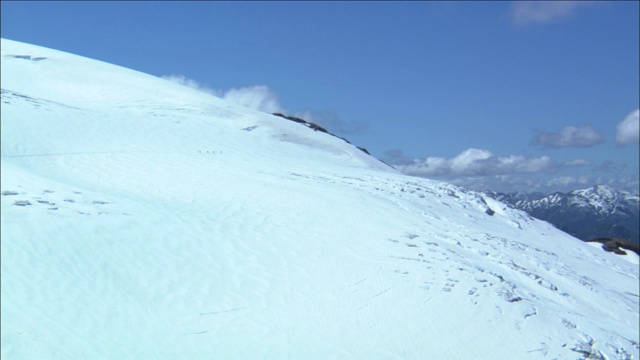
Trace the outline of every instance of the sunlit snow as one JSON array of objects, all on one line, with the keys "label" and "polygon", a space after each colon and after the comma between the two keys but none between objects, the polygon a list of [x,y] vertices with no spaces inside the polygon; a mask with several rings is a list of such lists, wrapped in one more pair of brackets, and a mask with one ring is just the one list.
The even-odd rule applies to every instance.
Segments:
[{"label": "sunlit snow", "polygon": [[514,359],[639,358],[639,265],[594,247],[496,201],[444,183],[403,175],[340,139],[279,117],[244,108],[170,81],[71,54],[2,39],[1,345],[2,359],[393,359]]}]

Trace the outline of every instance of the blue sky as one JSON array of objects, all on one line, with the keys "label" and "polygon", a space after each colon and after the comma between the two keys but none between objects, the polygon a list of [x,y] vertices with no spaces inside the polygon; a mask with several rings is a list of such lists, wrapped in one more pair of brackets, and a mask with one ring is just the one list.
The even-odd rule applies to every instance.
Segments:
[{"label": "blue sky", "polygon": [[2,1],[2,37],[73,53],[174,80],[264,111],[279,111],[306,118],[368,150],[377,157],[410,174],[438,179],[480,190],[553,192],[604,184],[638,192],[639,30],[639,2],[176,2],[24,2]]}]

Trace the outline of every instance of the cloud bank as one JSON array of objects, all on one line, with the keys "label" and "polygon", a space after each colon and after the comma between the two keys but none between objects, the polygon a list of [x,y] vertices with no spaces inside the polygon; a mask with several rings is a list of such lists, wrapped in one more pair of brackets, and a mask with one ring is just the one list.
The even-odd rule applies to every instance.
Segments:
[{"label": "cloud bank", "polygon": [[541,132],[535,136],[532,142],[535,145],[539,145],[548,148],[579,147],[588,147],[603,143],[604,139],[603,135],[598,132],[589,125],[586,125],[581,127],[567,126],[557,132]]},{"label": "cloud bank", "polygon": [[406,174],[426,177],[433,176],[463,176],[496,175],[518,173],[535,173],[544,172],[549,173],[557,171],[559,166],[548,157],[544,156],[536,158],[529,158],[513,155],[505,157],[496,156],[488,150],[470,148],[462,152],[454,158],[449,159],[438,157],[428,157],[421,160],[417,159],[410,163],[393,165],[399,170]]},{"label": "cloud bank", "polygon": [[[452,158],[430,157],[423,159],[412,159],[408,157],[399,149],[388,150],[385,154],[386,160],[398,170],[408,175],[439,179],[458,186],[480,191],[516,192],[521,191],[551,193],[557,191],[568,191],[604,184],[637,193],[639,180],[637,175],[612,174],[620,168],[609,160],[598,166],[587,159],[579,158],[558,163],[546,156],[536,157],[531,158],[513,155],[503,157],[497,156],[487,150],[469,148]],[[590,167],[595,171],[606,172],[606,176],[580,175],[581,176],[559,174],[564,171],[569,171],[576,167]]]},{"label": "cloud bank", "polygon": [[558,176],[549,178],[545,176],[536,176],[536,174],[507,174],[503,175],[495,175],[460,177],[447,179],[446,181],[455,185],[479,191],[492,191],[508,193],[513,192],[540,192],[548,194],[558,191],[568,192],[573,190],[591,187],[597,185],[607,185],[637,194],[639,183],[638,176],[627,176],[605,177],[588,175],[580,176]]},{"label": "cloud bank", "polygon": [[631,113],[622,121],[617,125],[616,142],[623,145],[630,144],[639,144],[640,129],[640,125],[639,116],[640,110],[636,110]]},{"label": "cloud bank", "polygon": [[510,18],[514,24],[521,26],[537,23],[548,23],[572,17],[580,7],[588,6],[594,3],[589,1],[515,1],[512,5],[510,13]]}]

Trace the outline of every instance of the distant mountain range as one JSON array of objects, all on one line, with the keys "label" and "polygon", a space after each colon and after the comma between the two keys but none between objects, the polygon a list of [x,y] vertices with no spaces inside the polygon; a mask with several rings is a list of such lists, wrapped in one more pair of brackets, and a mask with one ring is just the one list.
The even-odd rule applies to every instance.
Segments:
[{"label": "distant mountain range", "polygon": [[636,243],[640,243],[639,228],[639,196],[628,192],[614,189],[608,186],[600,185],[589,188],[576,190],[567,193],[557,192],[550,195],[546,195],[539,193],[506,193],[486,192],[490,197],[505,203],[511,207],[525,211],[532,216],[550,223],[562,230],[582,240],[591,240],[596,238],[609,237],[628,239]]}]

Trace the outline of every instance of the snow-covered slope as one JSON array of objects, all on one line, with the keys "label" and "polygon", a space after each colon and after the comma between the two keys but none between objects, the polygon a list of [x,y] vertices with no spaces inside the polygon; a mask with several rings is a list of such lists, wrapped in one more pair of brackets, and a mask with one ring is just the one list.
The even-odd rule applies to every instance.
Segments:
[{"label": "snow-covered slope", "polygon": [[603,252],[499,202],[446,184],[402,175],[340,139],[281,118],[228,104],[221,99],[154,77],[82,57],[2,39],[2,164],[1,342],[3,359],[223,359],[292,358],[523,359],[596,357],[614,359],[638,358],[638,265]]}]

